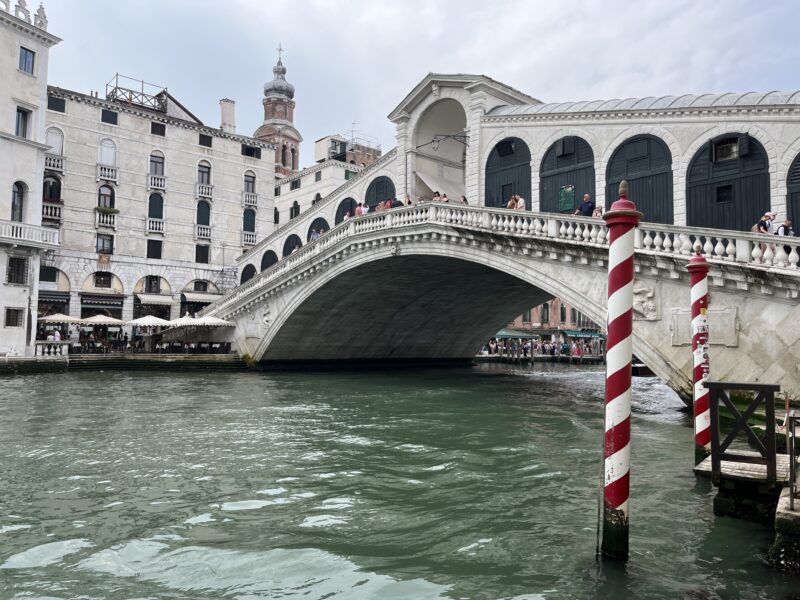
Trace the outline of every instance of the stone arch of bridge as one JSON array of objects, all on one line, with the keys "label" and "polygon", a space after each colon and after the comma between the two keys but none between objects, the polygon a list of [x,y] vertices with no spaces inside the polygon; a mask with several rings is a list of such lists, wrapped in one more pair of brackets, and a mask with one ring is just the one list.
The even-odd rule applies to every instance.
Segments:
[{"label": "stone arch of bridge", "polygon": [[[560,297],[597,323],[605,323],[605,269],[600,267],[591,284],[588,277],[576,284],[576,265],[570,262],[538,261],[530,256],[502,254],[491,248],[456,245],[450,241],[429,239],[413,244],[403,244],[401,249],[387,244],[330,264],[307,280],[283,302],[270,295],[269,303],[278,303],[270,309],[275,318],[251,355],[264,362],[336,360],[361,360],[370,356],[375,359],[452,358],[470,359],[485,341],[516,315],[553,297]],[[678,381],[687,378],[661,354],[658,349],[636,332],[634,327],[633,351],[665,381]],[[468,331],[460,332],[453,324],[469,323]],[[315,332],[314,336],[303,335],[311,326]],[[371,307],[369,311],[357,310],[365,306]]]}]

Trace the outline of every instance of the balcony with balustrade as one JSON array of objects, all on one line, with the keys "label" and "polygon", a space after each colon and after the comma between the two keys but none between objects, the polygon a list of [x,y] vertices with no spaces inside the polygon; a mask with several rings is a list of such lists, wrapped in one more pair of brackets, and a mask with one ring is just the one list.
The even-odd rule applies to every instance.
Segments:
[{"label": "balcony with balustrade", "polygon": [[118,168],[115,166],[106,165],[98,163],[97,166],[97,181],[104,181],[109,182],[118,183]]},{"label": "balcony with balustrade", "polygon": [[146,232],[149,233],[164,234],[165,228],[165,224],[163,219],[151,218],[147,218]]},{"label": "balcony with balustrade", "polygon": [[0,244],[5,244],[18,246],[51,249],[59,248],[60,231],[57,229],[13,221],[4,220],[0,220]]},{"label": "balcony with balustrade", "polygon": [[248,207],[257,208],[259,201],[259,197],[257,193],[249,192],[244,191],[242,198],[242,203],[244,207]]},{"label": "balcony with balustrade", "polygon": [[147,174],[147,185],[149,190],[154,191],[166,191],[166,177],[163,175]]},{"label": "balcony with balustrade", "polygon": [[242,232],[242,246],[251,246],[256,244],[257,240],[256,233],[252,232]]},{"label": "balcony with balustrade", "polygon": [[50,154],[45,154],[45,170],[64,174],[64,168],[65,158],[62,156]]},{"label": "balcony with balustrade", "polygon": [[199,199],[204,199],[213,200],[213,190],[214,186],[210,184],[196,183],[196,197]]},{"label": "balcony with balustrade", "polygon": [[102,227],[109,228],[116,230],[116,213],[112,212],[102,211],[96,208],[95,216],[96,214],[95,225],[97,229]]},{"label": "balcony with balustrade", "polygon": [[195,235],[196,239],[200,239],[209,240],[211,239],[211,227],[204,225],[196,225],[196,231]]},{"label": "balcony with balustrade", "polygon": [[62,211],[63,205],[60,200],[44,199],[42,205],[42,225],[48,227],[60,227],[62,222]]}]

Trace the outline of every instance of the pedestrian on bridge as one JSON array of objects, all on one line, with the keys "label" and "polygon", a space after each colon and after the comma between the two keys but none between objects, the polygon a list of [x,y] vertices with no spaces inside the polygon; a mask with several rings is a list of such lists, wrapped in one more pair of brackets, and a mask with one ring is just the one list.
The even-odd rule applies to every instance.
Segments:
[{"label": "pedestrian on bridge", "polygon": [[515,209],[518,210],[525,210],[526,208],[525,204],[525,200],[518,194],[515,195],[516,201]]},{"label": "pedestrian on bridge", "polygon": [[595,202],[592,201],[590,196],[587,192],[583,197],[583,200],[580,206],[575,210],[573,214],[582,216],[589,217],[593,216],[596,208]]}]

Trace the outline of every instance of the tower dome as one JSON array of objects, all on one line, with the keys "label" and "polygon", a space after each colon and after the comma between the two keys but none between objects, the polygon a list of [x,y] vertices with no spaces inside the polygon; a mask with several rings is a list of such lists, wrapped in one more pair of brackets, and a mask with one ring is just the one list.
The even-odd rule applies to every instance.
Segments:
[{"label": "tower dome", "polygon": [[293,85],[285,80],[286,69],[279,57],[277,64],[273,68],[274,77],[271,82],[267,82],[264,86],[264,95],[276,94],[283,95],[293,100],[295,90]]}]

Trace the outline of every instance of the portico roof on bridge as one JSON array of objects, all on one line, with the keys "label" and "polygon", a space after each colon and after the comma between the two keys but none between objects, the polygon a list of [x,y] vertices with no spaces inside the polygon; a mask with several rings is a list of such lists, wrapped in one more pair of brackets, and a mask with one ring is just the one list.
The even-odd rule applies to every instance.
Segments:
[{"label": "portico roof on bridge", "polygon": [[503,116],[584,113],[623,111],[684,109],[728,107],[800,106],[800,91],[789,92],[772,91],[762,92],[707,94],[686,94],[678,96],[672,95],[667,96],[571,102],[515,105],[505,105],[496,107],[488,112],[488,116]]}]

